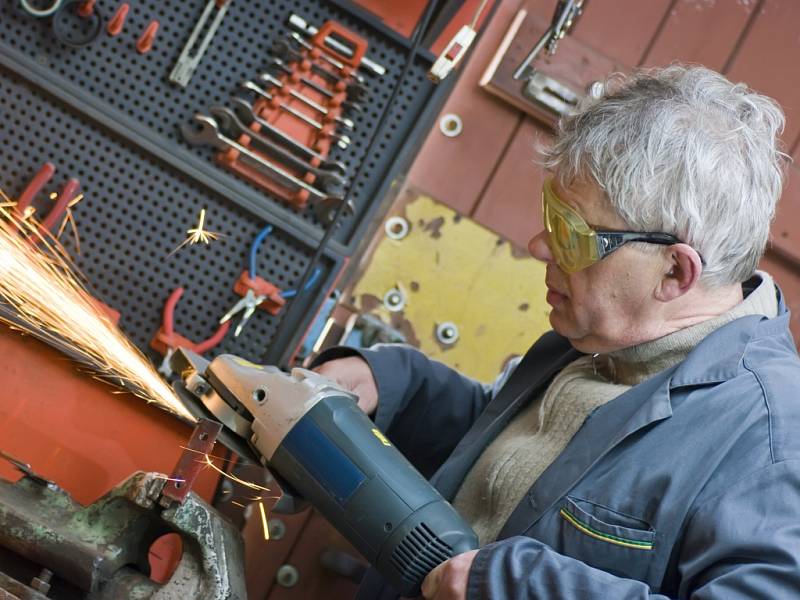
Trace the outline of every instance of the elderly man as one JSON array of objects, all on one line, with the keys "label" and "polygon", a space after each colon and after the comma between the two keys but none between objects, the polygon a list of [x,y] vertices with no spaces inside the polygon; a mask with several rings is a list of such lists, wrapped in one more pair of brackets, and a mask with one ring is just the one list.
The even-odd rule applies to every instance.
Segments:
[{"label": "elderly man", "polygon": [[[756,272],[781,190],[781,154],[776,146],[784,115],[773,101],[704,68],[674,66],[610,80],[601,97],[587,100],[574,116],[565,119],[544,160],[551,176],[544,183],[542,195],[544,230],[530,241],[530,254],[545,263],[552,328],[491,387],[467,379],[409,347],[385,346],[367,350],[337,349],[320,357],[318,369],[359,394],[361,405],[475,528],[482,548],[452,558],[433,571],[422,585],[425,598],[564,599],[680,598],[703,599],[800,598],[800,363],[789,330],[789,311],[768,273]],[[364,598],[396,598],[370,571],[359,595]]]}]

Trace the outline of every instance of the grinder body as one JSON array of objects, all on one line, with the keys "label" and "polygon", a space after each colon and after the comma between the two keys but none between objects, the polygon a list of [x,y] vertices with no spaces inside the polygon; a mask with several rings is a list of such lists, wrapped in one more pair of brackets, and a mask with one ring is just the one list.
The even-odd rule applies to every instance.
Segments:
[{"label": "grinder body", "polygon": [[[434,567],[457,554],[477,548],[477,536],[468,524],[423,476],[404,457],[357,406],[356,397],[317,373],[301,369],[285,373],[273,367],[254,365],[236,357],[222,354],[208,365],[201,378],[211,386],[198,395],[208,409],[239,435],[248,440],[263,464],[311,504],[404,596],[419,595],[421,582]],[[192,391],[192,381],[189,377],[186,387]]]}]

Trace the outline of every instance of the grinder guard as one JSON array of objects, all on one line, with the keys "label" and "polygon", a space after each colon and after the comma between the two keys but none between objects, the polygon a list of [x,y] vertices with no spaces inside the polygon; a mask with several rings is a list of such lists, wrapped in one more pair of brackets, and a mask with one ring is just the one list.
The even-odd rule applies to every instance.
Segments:
[{"label": "grinder guard", "polygon": [[296,368],[289,375],[274,367],[255,365],[233,355],[220,355],[210,362],[181,348],[173,354],[172,367],[181,377],[187,389],[232,432],[233,448],[249,445],[244,456],[254,456],[278,476],[283,489],[296,490],[317,509],[403,596],[419,595],[421,582],[434,567],[455,555],[477,547],[477,537],[468,524],[437,491],[404,457],[357,406],[355,396],[319,374]]}]

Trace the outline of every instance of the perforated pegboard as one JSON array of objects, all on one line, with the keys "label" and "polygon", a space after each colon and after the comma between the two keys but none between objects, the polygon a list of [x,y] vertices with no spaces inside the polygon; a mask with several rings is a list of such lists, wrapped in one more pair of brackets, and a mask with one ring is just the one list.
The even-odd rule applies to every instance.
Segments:
[{"label": "perforated pegboard", "polygon": [[[125,117],[118,121],[144,133],[179,158],[201,157],[216,181],[237,192],[228,199],[250,209],[264,204],[277,219],[302,221],[320,236],[323,231],[310,206],[299,214],[211,161],[213,150],[188,146],[180,139],[179,124],[190,123],[195,112],[207,112],[211,106],[229,104],[230,96],[242,93],[238,84],[247,79],[254,79],[265,70],[270,46],[288,32],[287,19],[292,11],[317,26],[332,17],[369,41],[368,56],[385,66],[388,73],[382,77],[366,76],[369,93],[363,104],[365,112],[352,114],[357,130],[349,134],[353,142],[346,150],[334,149],[332,156],[348,165],[351,177],[366,160],[351,197],[356,208],[355,215],[343,219],[333,236],[348,252],[354,248],[371,217],[377,201],[389,184],[391,166],[413,126],[417,124],[435,89],[425,76],[431,57],[419,55],[409,73],[374,155],[365,157],[367,145],[400,74],[407,51],[402,43],[333,3],[305,1],[281,2],[266,0],[233,2],[192,80],[185,90],[170,83],[167,78],[206,1],[200,0],[189,2],[133,2],[122,34],[113,38],[103,34],[90,47],[76,50],[65,48],[53,40],[48,22],[20,14],[15,2],[4,2],[0,8],[0,40],[10,48],[34,60],[38,66],[74,85],[103,111]],[[159,19],[160,27],[152,51],[142,56],[134,50],[135,41],[152,19]],[[108,18],[119,3],[100,1],[95,6]]]},{"label": "perforated pegboard", "polygon": [[[176,309],[176,331],[197,342],[214,333],[217,319],[238,299],[231,286],[245,268],[249,246],[264,222],[170,167],[94,124],[55,97],[21,81],[14,73],[0,67],[0,187],[16,198],[46,159],[56,164],[56,174],[36,202],[41,211],[47,210],[47,194],[59,191],[67,177],[79,178],[85,197],[74,209],[81,240],[81,254],[77,254],[68,232],[61,238],[90,282],[90,290],[101,300],[122,313],[121,327],[137,346],[144,350],[160,326],[163,303],[175,287],[183,286],[186,290]],[[341,262],[337,257],[326,255],[321,263],[322,273],[315,287],[275,317],[259,310],[238,339],[229,334],[221,345],[211,353],[230,352],[258,361],[264,356],[283,318],[291,321],[291,326],[302,327],[331,285]],[[293,289],[299,282],[315,249],[275,223],[275,229],[262,246],[258,263],[260,274],[283,289]],[[169,253],[185,238],[185,229],[194,226],[201,206],[207,209],[206,229],[222,233],[226,237],[209,245],[188,246],[170,257]]]}]

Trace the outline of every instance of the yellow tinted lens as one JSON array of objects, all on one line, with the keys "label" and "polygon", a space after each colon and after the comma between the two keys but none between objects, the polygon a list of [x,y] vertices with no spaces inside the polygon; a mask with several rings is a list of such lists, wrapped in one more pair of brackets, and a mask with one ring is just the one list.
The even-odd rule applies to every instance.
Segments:
[{"label": "yellow tinted lens", "polygon": [[543,187],[543,214],[545,225],[550,237],[550,248],[557,263],[563,270],[569,273],[581,270],[596,262],[599,258],[595,233],[575,211],[558,198],[552,189],[551,181],[547,180]]}]

